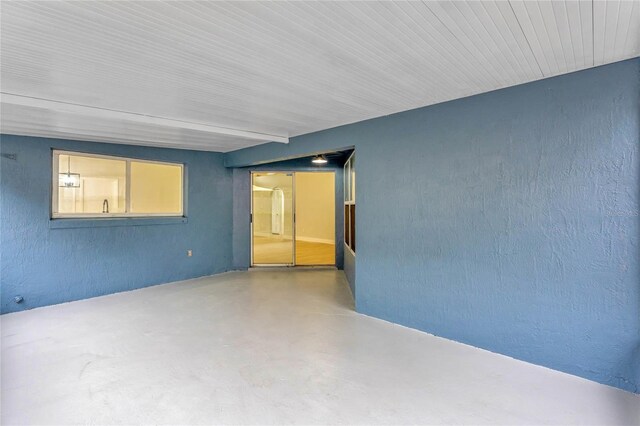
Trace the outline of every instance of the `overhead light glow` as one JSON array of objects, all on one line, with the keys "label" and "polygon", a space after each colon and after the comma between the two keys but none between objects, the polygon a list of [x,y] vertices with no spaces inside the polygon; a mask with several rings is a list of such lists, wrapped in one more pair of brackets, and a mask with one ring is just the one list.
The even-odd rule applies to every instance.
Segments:
[{"label": "overhead light glow", "polygon": [[322,155],[318,155],[312,159],[312,163],[317,164],[325,164],[329,161]]},{"label": "overhead light glow", "polygon": [[80,188],[80,175],[76,173],[63,173],[59,175],[59,186],[61,187]]}]

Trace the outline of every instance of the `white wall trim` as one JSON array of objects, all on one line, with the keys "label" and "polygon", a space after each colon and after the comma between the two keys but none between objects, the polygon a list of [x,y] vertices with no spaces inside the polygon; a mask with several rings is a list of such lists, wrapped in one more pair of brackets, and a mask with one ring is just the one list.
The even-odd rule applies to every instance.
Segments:
[{"label": "white wall trim", "polygon": [[[312,242],[330,244],[335,244],[335,241],[332,239],[324,239],[320,238],[308,237],[296,235],[296,240],[308,242]],[[280,236],[267,232],[255,232],[253,236],[273,238],[278,238],[284,240],[291,240],[292,236],[288,235],[284,235]]]},{"label": "white wall trim", "polygon": [[296,237],[297,240],[308,242],[312,242],[330,244],[335,244],[335,241],[332,239],[325,239],[310,237],[306,237],[298,235]]}]

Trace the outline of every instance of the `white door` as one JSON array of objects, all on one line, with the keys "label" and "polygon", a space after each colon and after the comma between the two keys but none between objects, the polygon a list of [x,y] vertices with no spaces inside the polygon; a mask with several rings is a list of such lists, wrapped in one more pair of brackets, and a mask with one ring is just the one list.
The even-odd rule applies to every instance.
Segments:
[{"label": "white door", "polygon": [[275,235],[282,235],[284,230],[284,194],[283,190],[279,188],[275,188],[272,192],[272,197],[271,228],[271,233]]}]

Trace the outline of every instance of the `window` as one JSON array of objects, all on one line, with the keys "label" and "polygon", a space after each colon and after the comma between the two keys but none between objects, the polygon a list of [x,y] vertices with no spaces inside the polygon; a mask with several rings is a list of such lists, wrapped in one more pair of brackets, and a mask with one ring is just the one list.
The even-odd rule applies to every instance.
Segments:
[{"label": "window", "polygon": [[355,183],[355,153],[353,153],[346,162],[344,166],[344,228],[345,245],[355,254],[356,242],[355,232],[356,230],[355,197],[356,192]]},{"label": "window", "polygon": [[157,162],[90,154],[59,151],[53,152],[52,218],[105,217],[183,216],[183,177],[184,169],[183,164]]}]

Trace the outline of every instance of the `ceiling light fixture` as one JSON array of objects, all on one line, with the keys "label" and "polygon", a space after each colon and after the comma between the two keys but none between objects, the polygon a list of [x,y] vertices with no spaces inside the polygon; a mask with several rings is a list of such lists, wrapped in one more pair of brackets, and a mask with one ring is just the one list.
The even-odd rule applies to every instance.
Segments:
[{"label": "ceiling light fixture", "polygon": [[325,164],[329,161],[323,156],[325,155],[317,155],[319,156],[315,156],[312,160],[312,163],[317,164]]},{"label": "ceiling light fixture", "polygon": [[59,173],[59,187],[76,188],[80,188],[80,174],[76,173],[70,173],[70,156],[67,156],[68,162],[67,173]]}]

